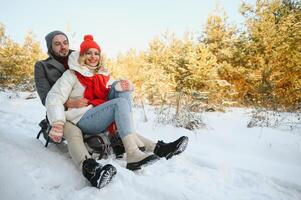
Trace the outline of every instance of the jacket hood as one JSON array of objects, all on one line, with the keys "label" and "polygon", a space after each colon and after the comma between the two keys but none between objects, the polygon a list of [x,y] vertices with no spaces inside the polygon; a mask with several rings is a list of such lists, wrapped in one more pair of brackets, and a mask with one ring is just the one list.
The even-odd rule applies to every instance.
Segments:
[{"label": "jacket hood", "polygon": [[[79,60],[79,51],[75,51],[71,53],[69,57],[68,62],[69,69],[73,70],[78,72],[84,76],[88,77],[92,77],[94,74],[86,67],[80,65]],[[109,75],[108,71],[104,69],[97,71],[97,74],[101,74],[107,76]]]}]

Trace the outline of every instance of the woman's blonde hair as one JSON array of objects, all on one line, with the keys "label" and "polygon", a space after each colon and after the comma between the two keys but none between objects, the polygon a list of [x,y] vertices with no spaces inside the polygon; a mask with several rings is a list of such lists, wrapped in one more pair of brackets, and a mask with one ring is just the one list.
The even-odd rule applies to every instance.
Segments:
[{"label": "woman's blonde hair", "polygon": [[[81,67],[87,66],[85,63],[86,57],[87,57],[85,53],[81,55],[79,55],[79,57],[78,61]],[[95,72],[99,71],[100,68],[103,67],[103,58],[101,54],[100,52],[100,55],[99,62],[95,70],[93,71]]]}]

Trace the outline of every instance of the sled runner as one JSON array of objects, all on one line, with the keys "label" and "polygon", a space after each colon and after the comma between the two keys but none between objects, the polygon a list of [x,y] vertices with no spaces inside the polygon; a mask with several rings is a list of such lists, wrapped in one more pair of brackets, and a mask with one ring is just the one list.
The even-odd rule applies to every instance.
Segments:
[{"label": "sled runner", "polygon": [[[91,155],[93,157],[98,159],[107,158],[112,152],[115,154],[116,158],[122,158],[125,151],[123,144],[120,137],[119,138],[118,132],[112,135],[105,131],[105,132],[93,135],[88,135],[84,134],[83,136],[85,145],[86,145],[88,151]],[[51,143],[58,144],[52,140],[48,135],[51,128],[51,126],[46,118],[42,120],[39,124],[40,128],[41,128],[39,132],[38,133],[36,138],[39,139],[42,133],[42,135],[46,142],[44,146],[47,148],[50,142]],[[63,140],[61,141],[64,141],[64,137]]]}]

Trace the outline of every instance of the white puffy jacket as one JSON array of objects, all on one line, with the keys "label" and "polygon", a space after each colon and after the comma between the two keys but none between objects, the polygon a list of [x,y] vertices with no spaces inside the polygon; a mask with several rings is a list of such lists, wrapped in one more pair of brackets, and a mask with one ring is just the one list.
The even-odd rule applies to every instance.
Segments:
[{"label": "white puffy jacket", "polygon": [[[85,87],[80,83],[75,74],[75,70],[85,76],[90,77],[94,75],[89,69],[85,67],[81,67],[78,62],[79,52],[76,51],[70,54],[68,62],[69,68],[56,82],[51,89],[47,95],[46,102],[47,116],[51,124],[59,121],[64,123],[68,120],[76,124],[84,114],[85,112],[93,107],[92,105],[80,108],[72,108],[65,111],[64,103],[69,99],[76,99],[83,98]],[[107,71],[99,71],[100,74],[108,75]]]}]

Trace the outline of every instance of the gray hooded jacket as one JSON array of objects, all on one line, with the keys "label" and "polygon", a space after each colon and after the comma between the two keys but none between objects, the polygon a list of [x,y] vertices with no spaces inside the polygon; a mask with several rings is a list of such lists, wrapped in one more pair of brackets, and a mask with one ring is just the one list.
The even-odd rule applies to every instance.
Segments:
[{"label": "gray hooded jacket", "polygon": [[43,105],[45,106],[45,102],[47,95],[51,88],[54,84],[62,75],[66,70],[63,64],[62,64],[56,60],[51,55],[45,60],[37,61],[34,67],[34,76],[36,89],[39,96]]}]

